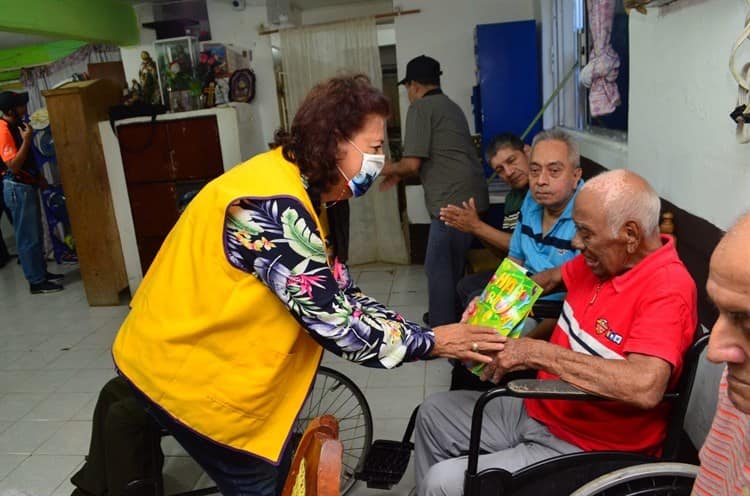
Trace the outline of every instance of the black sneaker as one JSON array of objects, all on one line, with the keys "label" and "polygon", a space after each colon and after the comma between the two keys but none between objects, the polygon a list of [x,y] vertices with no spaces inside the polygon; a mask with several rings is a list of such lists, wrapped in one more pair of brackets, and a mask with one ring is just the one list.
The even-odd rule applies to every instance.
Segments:
[{"label": "black sneaker", "polygon": [[64,276],[63,274],[57,274],[53,273],[47,272],[45,274],[45,278],[49,281],[61,280],[65,277]]},{"label": "black sneaker", "polygon": [[35,294],[50,293],[58,292],[63,290],[63,286],[59,284],[49,281],[45,281],[37,284],[30,284],[30,290],[31,294]]}]

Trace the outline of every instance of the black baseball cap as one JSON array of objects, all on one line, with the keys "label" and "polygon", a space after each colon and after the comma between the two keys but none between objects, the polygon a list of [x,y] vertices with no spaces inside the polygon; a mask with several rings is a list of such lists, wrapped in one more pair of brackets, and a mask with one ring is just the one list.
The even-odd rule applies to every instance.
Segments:
[{"label": "black baseball cap", "polygon": [[425,82],[438,82],[439,78],[442,73],[439,62],[431,57],[425,55],[421,55],[409,61],[406,67],[406,75],[398,84],[400,85],[413,80]]},{"label": "black baseball cap", "polygon": [[0,93],[0,112],[4,113],[17,107],[22,106],[27,104],[29,100],[29,96],[28,93],[18,93],[10,91],[4,91]]}]

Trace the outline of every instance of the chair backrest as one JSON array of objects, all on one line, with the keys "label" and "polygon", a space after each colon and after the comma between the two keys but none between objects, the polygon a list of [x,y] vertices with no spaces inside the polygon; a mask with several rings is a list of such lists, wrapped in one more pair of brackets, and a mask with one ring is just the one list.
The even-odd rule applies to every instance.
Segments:
[{"label": "chair backrest", "polygon": [[338,421],[331,415],[325,415],[312,420],[305,431],[296,452],[288,475],[281,496],[340,496],[340,476],[342,464],[343,452],[343,445],[338,439]]},{"label": "chair backrest", "polygon": [[676,394],[668,420],[668,426],[662,454],[662,458],[666,460],[677,460],[680,450],[684,421],[693,387],[701,354],[708,342],[709,334],[703,330],[703,326],[699,323],[695,333],[695,338],[684,358],[683,369],[675,392],[667,395],[668,397]]}]

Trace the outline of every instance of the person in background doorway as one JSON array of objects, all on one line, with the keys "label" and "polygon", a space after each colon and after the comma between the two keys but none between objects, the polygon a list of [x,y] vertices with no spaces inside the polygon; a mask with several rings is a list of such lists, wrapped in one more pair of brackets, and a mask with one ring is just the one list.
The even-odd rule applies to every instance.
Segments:
[{"label": "person in background doorway", "polygon": [[47,269],[46,257],[44,253],[39,198],[38,190],[47,186],[39,170],[31,152],[32,128],[22,120],[27,114],[28,94],[5,91],[0,93],[0,111],[2,115],[0,122],[0,158],[8,168],[3,180],[3,192],[5,204],[11,210],[18,254],[22,268],[32,294],[57,292],[62,290],[63,286],[57,282],[64,277],[59,274],[50,273]]},{"label": "person in background doorway", "polygon": [[[504,205],[502,227],[496,228],[481,219],[473,198],[461,205],[448,205],[440,209],[440,218],[447,226],[475,236],[480,239],[486,247],[501,259],[507,256],[512,236],[520,215],[520,210],[529,189],[529,160],[531,148],[513,134],[505,133],[494,137],[487,146],[486,156],[491,167],[503,180],[511,186],[511,190],[506,196]],[[494,272],[494,270],[465,275],[459,282],[456,289],[461,307],[465,308],[474,296],[485,287]]]},{"label": "person in background doorway", "polygon": [[386,178],[380,189],[386,189],[406,177],[419,175],[424,189],[424,197],[431,220],[425,258],[425,270],[428,281],[428,319],[431,326],[457,322],[461,312],[454,288],[465,272],[466,256],[473,240],[473,235],[448,226],[440,217],[440,209],[448,205],[461,205],[473,198],[474,207],[480,214],[489,208],[489,199],[487,185],[466,118],[460,107],[442,92],[440,85],[441,70],[439,62],[430,57],[423,55],[413,59],[407,64],[405,77],[398,83],[405,86],[411,104],[407,112],[404,141],[403,158],[398,162],[386,164],[382,172]]}]

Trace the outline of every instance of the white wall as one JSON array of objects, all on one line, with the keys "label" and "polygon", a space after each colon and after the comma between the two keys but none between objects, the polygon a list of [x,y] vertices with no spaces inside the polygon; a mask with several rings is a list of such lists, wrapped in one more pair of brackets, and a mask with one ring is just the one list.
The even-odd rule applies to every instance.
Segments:
[{"label": "white wall", "polygon": [[207,0],[207,6],[212,37],[216,41],[231,44],[252,50],[252,57],[251,66],[256,76],[256,97],[251,105],[258,106],[260,118],[263,128],[263,136],[266,143],[272,141],[273,134],[280,124],[278,108],[276,83],[274,74],[270,36],[262,36],[258,34],[260,24],[267,24],[266,10],[265,6],[257,7],[248,5],[244,11],[234,11],[230,2],[223,0]]},{"label": "white wall", "polygon": [[[750,145],[738,145],[735,140],[735,127],[728,115],[736,105],[737,87],[728,69],[727,63],[731,47],[742,29],[747,6],[743,0],[707,0],[700,2],[678,2],[672,6],[650,10],[647,16],[630,14],[630,91],[628,160],[630,168],[646,177],[662,196],[692,213],[726,230],[744,210],[750,209]],[[745,51],[744,56],[737,59],[740,66],[749,60]]]},{"label": "white wall", "polygon": [[346,4],[302,10],[301,12],[303,25],[326,22],[334,20],[346,19],[374,15],[391,12],[393,8],[393,0],[370,0],[352,4]]},{"label": "white wall", "polygon": [[[466,115],[472,132],[474,132],[474,121],[471,100],[472,88],[476,83],[474,45],[474,29],[477,24],[483,24],[534,19],[537,12],[534,2],[513,0],[470,0],[466,1],[444,0],[411,0],[401,5],[403,10],[420,9],[422,13],[395,18],[397,54],[399,77],[404,77],[406,63],[411,59],[423,54],[433,57],[440,62],[443,73],[441,83],[443,91],[460,106]],[[402,123],[405,117],[409,104],[406,93],[402,90],[400,103]]]},{"label": "white wall", "polygon": [[[156,39],[155,30],[151,29],[139,28],[140,40],[138,45],[127,47],[121,47],[121,56],[126,78],[129,86],[132,79],[138,80],[138,74],[141,62],[140,54],[144,50],[148,51],[155,60],[156,55],[154,50],[153,43]],[[150,22],[154,20],[152,4],[140,4],[134,6],[139,26],[143,23]]]},{"label": "white wall", "polygon": [[[248,49],[252,51],[251,66],[256,76],[256,97],[251,105],[256,106],[263,130],[263,139],[265,143],[272,141],[273,133],[279,126],[278,107],[276,93],[276,85],[271,54],[271,42],[269,36],[260,36],[258,32],[261,24],[267,24],[266,6],[256,7],[250,5],[243,11],[234,11],[230,2],[223,0],[206,0],[212,37],[215,41],[234,45],[241,49]],[[153,30],[141,29],[141,40],[138,46],[120,48],[127,80],[137,79],[141,61],[140,54],[142,50],[147,50],[155,58],[153,44],[156,35]],[[153,20],[152,7],[148,4],[135,5],[139,24]]]}]

